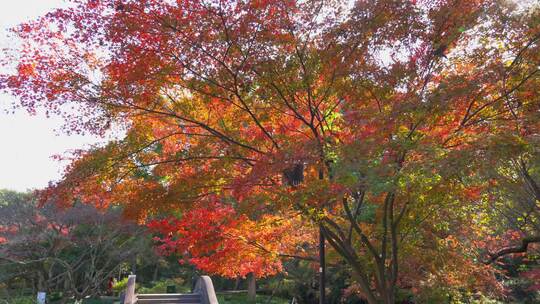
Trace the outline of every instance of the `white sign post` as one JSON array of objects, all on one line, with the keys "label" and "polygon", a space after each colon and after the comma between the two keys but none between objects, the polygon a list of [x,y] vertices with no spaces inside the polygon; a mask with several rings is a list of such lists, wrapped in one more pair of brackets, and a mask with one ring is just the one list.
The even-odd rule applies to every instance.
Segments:
[{"label": "white sign post", "polygon": [[46,304],[46,292],[38,292],[37,295],[37,304]]}]

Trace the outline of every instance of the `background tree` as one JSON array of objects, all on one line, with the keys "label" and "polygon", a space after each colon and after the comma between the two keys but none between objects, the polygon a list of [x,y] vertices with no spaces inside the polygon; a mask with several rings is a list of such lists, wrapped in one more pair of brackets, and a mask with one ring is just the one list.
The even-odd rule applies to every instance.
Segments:
[{"label": "background tree", "polygon": [[30,286],[34,291],[63,292],[65,298],[72,296],[76,299],[81,299],[87,296],[96,296],[106,293],[109,279],[116,277],[123,267],[147,249],[142,244],[144,229],[129,221],[122,219],[120,210],[116,208],[100,210],[91,205],[77,204],[68,209],[59,209],[51,204],[38,209],[35,200],[31,194],[23,194],[2,190],[0,198],[0,236],[4,239],[0,246],[1,274],[0,281],[9,283],[15,288],[24,288]]}]

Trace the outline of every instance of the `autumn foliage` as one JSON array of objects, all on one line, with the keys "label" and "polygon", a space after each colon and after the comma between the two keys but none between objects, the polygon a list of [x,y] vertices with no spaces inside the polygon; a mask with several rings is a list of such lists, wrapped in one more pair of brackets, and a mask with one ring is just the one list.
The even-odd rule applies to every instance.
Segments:
[{"label": "autumn foliage", "polygon": [[[521,163],[521,182],[534,189],[539,120],[540,9],[535,4],[519,5],[506,1],[459,0],[415,1],[370,0],[348,1],[238,1],[76,0],[70,8],[57,10],[15,29],[24,47],[4,60],[17,64],[15,73],[2,76],[2,87],[20,98],[20,105],[31,111],[43,109],[66,117],[66,131],[102,134],[113,127],[125,130],[119,140],[76,154],[63,179],[47,188],[42,198],[69,205],[75,199],[104,206],[123,204],[126,215],[147,222],[162,235],[160,248],[165,252],[177,252],[201,269],[227,276],[243,276],[252,271],[261,277],[281,271],[280,259],[287,256],[309,257],[303,252],[319,226],[337,257],[347,264],[359,292],[369,303],[394,303],[397,288],[417,290],[430,278],[455,289],[466,288],[502,295],[492,267],[482,264],[484,251],[471,249],[474,241],[501,231],[486,228],[490,203],[500,202],[501,192],[488,194],[504,172]],[[537,198],[531,208],[539,209]]]},{"label": "autumn foliage", "polygon": [[185,258],[181,262],[189,262],[204,271],[232,278],[245,277],[249,274],[253,274],[257,277],[263,277],[276,274],[284,270],[281,262],[284,257],[307,257],[305,248],[309,248],[310,243],[316,238],[310,234],[310,227],[302,227],[297,218],[273,215],[266,215],[255,221],[251,220],[245,215],[238,215],[233,208],[214,203],[206,206],[193,209],[183,214],[181,219],[172,218],[152,221],[147,225],[153,230],[160,233],[163,237],[155,237],[161,244],[156,248],[163,254],[177,253]]}]

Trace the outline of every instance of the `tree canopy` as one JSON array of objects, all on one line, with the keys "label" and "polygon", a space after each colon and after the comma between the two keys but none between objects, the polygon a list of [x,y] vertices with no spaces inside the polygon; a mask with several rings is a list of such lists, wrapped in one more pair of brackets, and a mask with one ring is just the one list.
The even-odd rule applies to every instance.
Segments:
[{"label": "tree canopy", "polygon": [[[193,226],[211,227],[212,235],[220,236],[217,247],[192,249],[192,262],[221,273],[207,255],[243,239],[270,275],[280,269],[276,256],[295,255],[310,258],[301,251],[303,243],[319,226],[339,259],[345,261],[363,297],[370,303],[394,303],[396,288],[419,288],[424,281],[496,293],[501,290],[494,276],[494,268],[482,262],[495,256],[477,241],[502,231],[486,229],[492,206],[511,193],[509,177],[522,184],[527,193],[537,190],[540,60],[540,9],[537,4],[474,0],[400,1],[387,0],[329,1],[270,1],[254,0],[236,1],[76,0],[72,5],[17,27],[14,31],[24,41],[22,49],[4,59],[17,65],[15,73],[2,76],[2,87],[20,98],[20,105],[31,111],[42,109],[66,117],[66,131],[102,134],[115,125],[126,130],[123,139],[76,154],[63,179],[47,188],[42,197],[67,206],[76,199],[102,206],[123,204],[126,215],[142,222],[155,218],[176,217],[153,224],[182,237],[165,242],[182,251],[189,246],[181,242],[193,238],[194,243],[210,236]],[[523,233],[530,237],[538,234],[538,222],[529,220]],[[538,196],[526,198],[528,209],[538,213]],[[264,244],[249,242],[250,236],[263,239]],[[236,231],[234,239],[219,234]],[[251,258],[238,256],[244,263]]]}]

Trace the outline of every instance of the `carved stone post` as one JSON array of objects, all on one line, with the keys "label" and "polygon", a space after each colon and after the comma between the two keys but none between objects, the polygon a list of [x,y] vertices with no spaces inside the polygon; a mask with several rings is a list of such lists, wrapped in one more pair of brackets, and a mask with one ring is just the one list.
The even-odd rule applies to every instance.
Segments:
[{"label": "carved stone post", "polygon": [[127,284],[126,288],[126,292],[123,304],[134,304],[136,303],[135,286],[136,279],[136,275],[129,275]]}]

